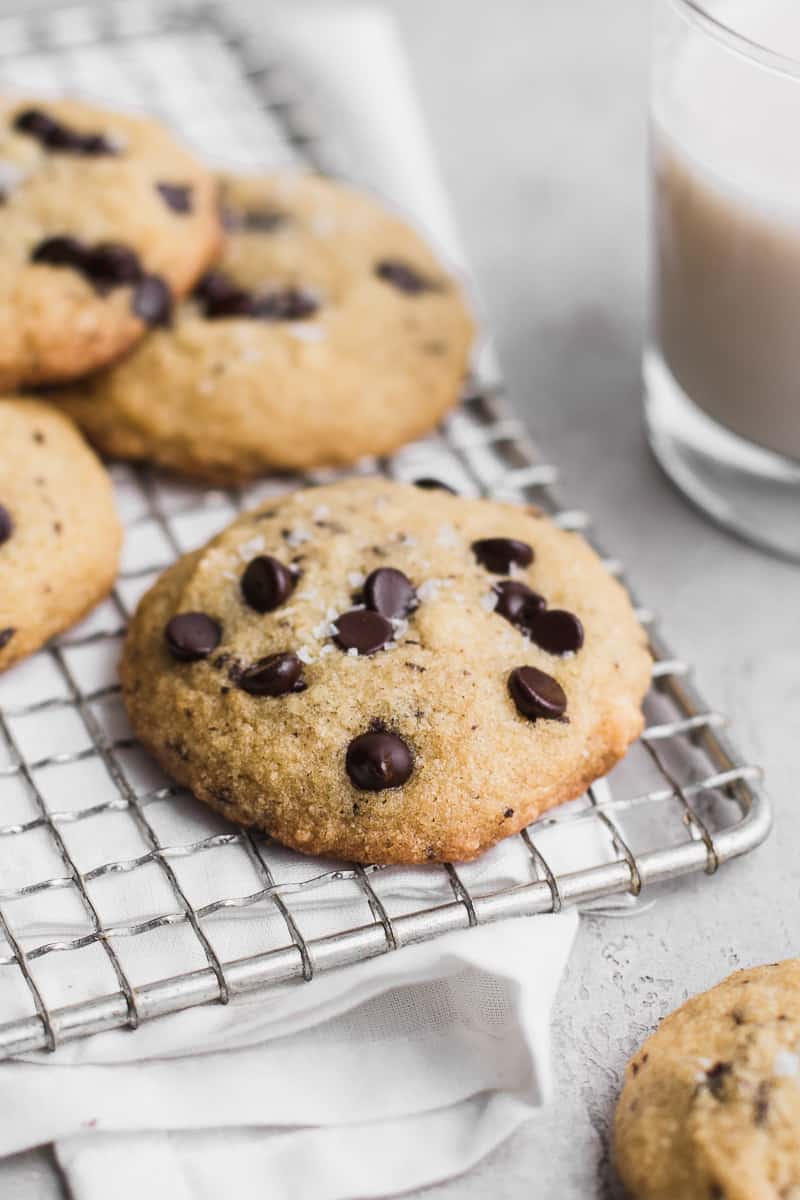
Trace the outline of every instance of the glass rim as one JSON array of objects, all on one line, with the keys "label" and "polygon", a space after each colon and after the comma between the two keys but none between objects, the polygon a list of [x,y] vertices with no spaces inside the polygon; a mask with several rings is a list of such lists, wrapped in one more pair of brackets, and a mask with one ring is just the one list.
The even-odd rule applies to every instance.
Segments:
[{"label": "glass rim", "polygon": [[670,5],[686,20],[738,55],[772,72],[800,80],[800,59],[783,54],[744,34],[708,11],[706,0],[669,0]]}]

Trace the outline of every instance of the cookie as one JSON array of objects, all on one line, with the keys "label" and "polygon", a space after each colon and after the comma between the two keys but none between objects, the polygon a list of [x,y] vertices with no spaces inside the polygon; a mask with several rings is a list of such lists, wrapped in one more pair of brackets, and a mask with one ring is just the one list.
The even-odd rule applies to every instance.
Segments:
[{"label": "cookie", "polygon": [[173,298],[183,296],[194,284],[217,249],[220,234],[215,181],[157,122],[65,100],[5,103],[0,108],[0,388],[39,384],[74,378],[114,360],[150,328],[169,321]]},{"label": "cookie", "polygon": [[177,561],[145,596],[130,627],[122,663],[123,694],[134,729],[169,774],[229,819],[262,828],[298,851],[364,861],[407,863],[473,858],[553,805],[577,796],[617,761],[642,728],[641,703],[652,663],[627,595],[584,541],[531,510],[368,477],[290,493],[239,518],[204,548]]},{"label": "cookie", "polygon": [[124,363],[59,398],[102,451],[125,458],[150,460],[187,475],[222,484],[243,480],[272,468],[298,469],[353,462],[362,456],[384,454],[430,430],[457,398],[467,366],[473,326],[459,288],[417,234],[370,197],[341,184],[311,175],[284,174],[271,177],[228,179],[223,188],[223,214],[229,231],[223,257],[176,313],[172,328],[155,331]]},{"label": "cookie", "polygon": [[0,670],[4,670],[83,617],[109,591],[115,578],[122,535],[108,475],[68,418],[51,407],[32,400],[5,398],[0,400],[0,659]]},{"label": "cookie", "polygon": [[796,1200],[800,1195],[800,959],[739,971],[708,991],[694,997],[666,1019],[629,1064],[616,1116],[615,1149],[618,1168],[631,1197],[641,1200]]}]

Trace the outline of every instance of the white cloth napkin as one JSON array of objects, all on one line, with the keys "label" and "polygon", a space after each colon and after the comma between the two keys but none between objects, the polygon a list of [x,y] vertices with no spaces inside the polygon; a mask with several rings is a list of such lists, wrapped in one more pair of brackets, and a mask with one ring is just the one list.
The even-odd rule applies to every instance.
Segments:
[{"label": "white cloth napkin", "polygon": [[[76,1200],[217,1200],[221,1195],[276,1200],[328,1200],[396,1194],[462,1173],[545,1104],[551,1093],[548,1028],[551,1005],[578,926],[575,912],[473,928],[350,967],[219,1005],[190,1010],[128,1031],[115,1031],[64,1045],[53,1055],[33,1055],[0,1066],[0,1155],[51,1141]],[[403,58],[386,15],[370,5],[321,5],[281,11],[278,33],[309,77],[351,151],[352,172],[418,217],[454,261],[461,257]],[[307,937],[323,936],[326,928],[369,921],[363,896],[354,883],[291,896]],[[223,959],[256,952],[280,916],[248,909],[225,912],[207,922]],[[559,829],[544,831],[547,858],[558,871],[617,856],[594,822],[578,823],[565,836]],[[530,881],[530,857],[516,838],[462,871],[468,886],[486,891]],[[44,891],[29,904],[27,939],[81,932],[65,891]],[[104,903],[129,903],[138,917],[167,907],[152,875],[136,871],[110,880]],[[370,878],[386,904],[404,901],[407,910],[435,900],[417,872],[379,872]],[[196,822],[216,819],[189,801],[170,804],[168,840],[189,841],[203,835]],[[225,873],[217,850],[212,861],[200,854],[179,863],[181,870],[199,872],[189,883],[211,895],[225,894]],[[182,925],[175,925],[146,962],[150,979],[179,972]],[[43,662],[35,658],[14,674],[15,702],[38,684]],[[280,878],[308,876],[324,868],[286,855]],[[37,961],[53,988],[63,983],[56,953]],[[97,862],[134,853],[121,843],[114,851],[86,846]],[[65,825],[75,855],[85,849],[78,839],[92,823]],[[231,862],[231,894],[241,894],[241,862]],[[20,881],[31,876],[23,847],[15,847]],[[74,793],[76,806],[94,795],[89,777]],[[95,987],[91,971],[109,968],[100,952],[83,977]],[[53,807],[73,804],[71,796],[59,789]],[[98,683],[114,665],[97,661]],[[141,939],[126,939],[131,955],[137,954]],[[54,1004],[81,998],[72,994],[49,999]],[[453,899],[444,881],[441,902]]]},{"label": "white cloth napkin", "polygon": [[549,1098],[548,1028],[551,1003],[573,939],[578,916],[571,913],[511,921],[458,934],[317,978],[312,984],[288,985],[232,1006],[201,1009],[165,1018],[132,1034],[115,1032],[63,1047],[53,1058],[18,1061],[0,1067],[0,1150],[5,1153],[51,1140],[76,1200],[209,1198],[229,1194],[278,1200],[327,1200],[388,1195],[441,1180],[466,1170],[539,1108]]}]

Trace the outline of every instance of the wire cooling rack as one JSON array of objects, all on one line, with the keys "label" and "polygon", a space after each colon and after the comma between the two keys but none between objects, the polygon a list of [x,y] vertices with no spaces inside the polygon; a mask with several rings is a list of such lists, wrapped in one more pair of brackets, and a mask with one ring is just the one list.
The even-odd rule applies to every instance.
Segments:
[{"label": "wire cooling rack", "polygon": [[[55,1047],[61,1041],[214,1001],[367,958],[453,930],[519,915],[557,911],[566,905],[637,896],[647,885],[693,872],[714,873],[720,864],[757,846],[770,829],[769,807],[756,788],[758,771],[742,762],[721,731],[722,717],[708,708],[690,682],[688,665],[668,650],[644,610],[655,660],[654,685],[646,703],[648,729],[620,767],[581,799],[548,815],[473,864],[402,868],[363,867],[301,858],[259,834],[230,826],[164,778],[131,736],[120,701],[115,668],[125,624],[140,595],[175,556],[203,542],[244,508],[299,482],[275,479],[232,492],[203,491],[142,468],[112,467],[127,534],[121,575],[111,596],[86,622],[0,679],[0,1056]],[[0,22],[0,88],[83,93],[119,105],[146,106],[180,129],[189,141],[242,166],[274,166],[298,159],[319,167],[334,165],[301,83],[281,63],[254,63],[214,10],[140,3],[77,8]],[[439,432],[385,462],[360,465],[404,479],[434,475],[460,490],[539,504],[567,529],[587,530],[586,515],[561,508],[553,490],[557,470],[542,460],[507,407],[501,386],[476,383]],[[300,482],[321,482],[332,474],[318,471]]]}]

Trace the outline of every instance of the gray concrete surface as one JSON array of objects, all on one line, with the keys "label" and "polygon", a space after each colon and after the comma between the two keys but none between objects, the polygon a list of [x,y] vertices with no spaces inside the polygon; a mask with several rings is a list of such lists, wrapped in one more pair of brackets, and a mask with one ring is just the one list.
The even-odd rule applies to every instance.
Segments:
[{"label": "gray concrete surface", "polygon": [[[765,848],[710,879],[703,877],[660,892],[654,908],[634,919],[584,920],[554,1016],[559,1099],[545,1116],[526,1127],[468,1176],[425,1192],[426,1200],[519,1200],[555,1196],[562,1200],[618,1197],[609,1163],[609,1122],[627,1056],[664,1013],[738,966],[797,953],[800,908],[794,760],[800,712],[800,569],[765,557],[712,528],[671,489],[650,458],[641,433],[639,363],[645,291],[645,89],[648,7],[639,0],[394,0],[455,209],[482,289],[518,410],[563,472],[566,495],[593,513],[614,551],[625,559],[643,600],[659,610],[672,643],[693,661],[709,701],[731,713],[734,733],[746,754],[764,765],[777,816],[777,832]],[[21,1157],[0,1175],[3,1197],[48,1200],[60,1193],[45,1154]],[[243,16],[258,0],[240,0]]]}]

